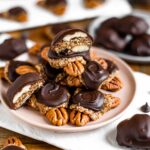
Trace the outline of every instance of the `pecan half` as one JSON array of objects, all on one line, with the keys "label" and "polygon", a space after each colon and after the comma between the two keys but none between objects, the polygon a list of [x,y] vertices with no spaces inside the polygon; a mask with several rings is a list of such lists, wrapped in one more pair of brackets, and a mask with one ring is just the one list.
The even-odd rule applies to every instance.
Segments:
[{"label": "pecan half", "polygon": [[38,72],[37,71],[34,67],[26,65],[23,65],[16,68],[16,73],[20,74],[21,75],[28,73],[34,72]]},{"label": "pecan half", "polygon": [[48,55],[49,47],[45,47],[41,52],[41,56],[44,60],[48,61]]},{"label": "pecan half", "polygon": [[106,80],[105,84],[102,85],[101,88],[102,89],[109,91],[115,92],[120,90],[123,86],[122,82],[119,77],[116,76],[109,81],[107,82]]},{"label": "pecan half", "polygon": [[87,124],[90,120],[90,117],[87,115],[78,111],[74,110],[72,110],[70,114],[70,120],[71,124],[78,126],[83,126]]},{"label": "pecan half", "polygon": [[5,79],[5,75],[4,68],[0,68],[0,77],[1,79]]},{"label": "pecan half", "polygon": [[21,140],[15,137],[10,137],[5,141],[4,146],[5,147],[9,145],[13,145],[18,146],[26,150],[26,147],[22,144]]},{"label": "pecan half", "polygon": [[37,55],[39,52],[40,54],[41,44],[37,43],[28,50],[29,54],[33,55]]},{"label": "pecan half", "polygon": [[72,62],[68,64],[68,65],[64,67],[64,70],[68,75],[73,76],[77,76],[81,75],[84,71],[84,67],[82,63],[79,61],[74,61],[76,62]]},{"label": "pecan half", "polygon": [[60,108],[54,108],[50,110],[46,113],[46,117],[50,122],[52,124],[57,126],[61,126],[67,124],[68,120],[68,114],[66,109],[62,107]]}]

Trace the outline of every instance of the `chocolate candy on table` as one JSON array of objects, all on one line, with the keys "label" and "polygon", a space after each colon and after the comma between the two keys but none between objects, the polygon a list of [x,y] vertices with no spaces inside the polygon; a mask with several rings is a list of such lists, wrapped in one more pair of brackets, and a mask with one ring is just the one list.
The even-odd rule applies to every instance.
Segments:
[{"label": "chocolate candy on table", "polygon": [[11,109],[17,109],[21,107],[32,95],[35,91],[42,87],[44,83],[44,81],[41,76],[37,73],[29,73],[22,75],[16,79],[8,89],[6,95],[6,102]]},{"label": "chocolate candy on table", "polygon": [[87,52],[88,52],[92,45],[93,40],[92,37],[85,32],[79,29],[67,29],[69,30],[64,30],[58,33],[54,39],[53,40],[51,44],[51,49],[49,50],[48,57],[53,59],[69,57],[82,56],[86,57],[87,55],[86,51]]},{"label": "chocolate candy on table", "polygon": [[145,114],[137,114],[128,120],[125,120],[120,123],[117,127],[117,141],[120,146],[124,146],[137,149],[144,149],[142,150],[150,149],[150,116]]},{"label": "chocolate candy on table", "polygon": [[34,65],[28,62],[22,61],[18,61],[13,60],[9,61],[7,65],[5,67],[5,72],[7,77],[10,82],[13,82],[21,75],[17,73],[16,70],[18,67],[22,66],[26,66],[33,67],[34,69]]},{"label": "chocolate candy on table", "polygon": [[142,56],[150,56],[150,35],[148,34],[145,34],[141,35],[137,37],[134,38],[129,44],[126,49],[127,52],[133,55]]},{"label": "chocolate candy on table", "polygon": [[11,38],[6,40],[0,45],[0,59],[5,60],[10,60],[25,52],[27,52],[27,47],[24,39],[20,38],[20,39]]},{"label": "chocolate candy on table", "polygon": [[116,30],[119,32],[127,34],[130,34],[135,36],[140,35],[147,32],[147,31],[149,27],[149,26],[145,20],[140,17],[128,15],[129,16],[126,16],[120,19],[119,20],[117,24]]},{"label": "chocolate candy on table", "polygon": [[126,40],[119,35],[115,30],[108,28],[99,28],[101,29],[97,30],[95,41],[95,45],[100,45],[108,49],[114,50],[117,51],[123,51],[126,45]]},{"label": "chocolate candy on table", "polygon": [[86,108],[96,111],[100,111],[100,110],[102,107],[104,103],[104,96],[101,92],[92,90],[88,90],[84,91],[85,90],[81,91],[73,96],[72,99],[71,103],[74,104],[76,104],[85,108]]},{"label": "chocolate candy on table", "polygon": [[56,107],[62,104],[67,103],[68,103],[69,99],[70,96],[68,91],[65,87],[58,84],[55,84],[57,83],[50,81],[52,82],[47,83],[40,91],[36,93],[36,97],[38,102],[46,105],[47,106],[52,107]]},{"label": "chocolate candy on table", "polygon": [[103,82],[104,81],[109,77],[109,72],[106,70],[101,67],[103,66],[100,66],[97,62],[93,61],[90,61],[86,64],[84,73],[82,75],[83,80],[85,84],[86,88],[91,89],[98,89],[99,87]]}]

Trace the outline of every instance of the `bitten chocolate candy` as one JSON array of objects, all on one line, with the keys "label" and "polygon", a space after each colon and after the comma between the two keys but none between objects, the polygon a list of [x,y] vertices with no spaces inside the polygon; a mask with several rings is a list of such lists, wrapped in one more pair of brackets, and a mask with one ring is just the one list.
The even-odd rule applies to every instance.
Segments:
[{"label": "bitten chocolate candy", "polygon": [[125,50],[131,54],[139,56],[150,56],[150,35],[146,34],[142,35],[139,35],[141,36],[135,38],[131,41],[127,47],[127,50]]},{"label": "bitten chocolate candy", "polygon": [[6,97],[6,102],[11,109],[16,109],[22,106],[36,90],[40,88],[44,83],[44,82],[41,76],[37,73],[28,73],[23,75],[22,75],[16,79],[8,89]]},{"label": "bitten chocolate candy", "polygon": [[23,148],[18,146],[13,145],[9,145],[5,147],[0,150],[27,150]]},{"label": "bitten chocolate candy", "polygon": [[103,66],[100,66],[97,62],[93,61],[90,61],[86,64],[84,73],[82,74],[83,80],[85,84],[85,86],[89,89],[98,89],[98,88],[102,82],[106,80],[108,78],[109,74],[110,73],[106,70],[101,67]]},{"label": "bitten chocolate candy", "polygon": [[134,35],[139,35],[144,33],[148,30],[149,26],[146,22],[145,20],[140,17],[134,16],[128,15],[130,16],[126,16],[122,18],[119,20],[117,25],[116,30],[122,33]]},{"label": "bitten chocolate candy", "polygon": [[69,100],[70,95],[69,94],[68,90],[64,87],[60,85],[53,82],[50,82],[46,84],[36,95],[37,101],[41,103],[46,105],[47,106],[52,107],[56,107],[64,103],[67,103]]},{"label": "bitten chocolate candy", "polygon": [[58,58],[62,58],[69,57],[73,55],[73,57],[78,56],[86,55],[84,54],[89,51],[89,50],[92,45],[93,40],[92,39],[90,35],[89,35],[85,32],[79,29],[67,29],[69,30],[64,30],[58,33],[51,43],[51,47],[48,54],[48,57],[52,59]]},{"label": "bitten chocolate candy", "polygon": [[11,38],[6,40],[0,45],[0,59],[7,60],[13,59],[14,58],[23,53],[27,51],[27,47],[24,39],[20,39],[22,38],[18,39]]},{"label": "bitten chocolate candy", "polygon": [[96,34],[95,43],[96,45],[100,45],[108,49],[114,50],[117,51],[123,51],[126,45],[126,40],[119,35],[115,30],[108,28],[102,28],[98,30]]},{"label": "bitten chocolate candy", "polygon": [[34,67],[31,63],[23,61],[16,61],[13,60],[9,61],[10,62],[6,65],[5,69],[6,75],[7,73],[7,78],[12,82],[13,82],[20,76],[16,71],[16,69],[20,66],[29,66]]},{"label": "bitten chocolate candy", "polygon": [[141,114],[135,114],[131,119],[122,121],[117,127],[117,141],[119,145],[128,147],[138,149],[144,149],[142,150],[150,149],[150,117],[149,115]]},{"label": "bitten chocolate candy", "polygon": [[100,111],[100,110],[104,103],[104,96],[101,92],[97,91],[92,91],[88,90],[86,91],[82,91],[78,93],[72,97],[72,104],[76,104],[83,107],[94,110],[95,111]]}]

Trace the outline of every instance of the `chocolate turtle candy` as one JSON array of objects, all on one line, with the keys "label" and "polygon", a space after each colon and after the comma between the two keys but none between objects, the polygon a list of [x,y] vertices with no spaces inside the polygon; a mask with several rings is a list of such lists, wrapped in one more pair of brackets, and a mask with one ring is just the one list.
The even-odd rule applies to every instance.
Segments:
[{"label": "chocolate turtle candy", "polygon": [[117,127],[117,141],[119,145],[128,147],[136,149],[150,149],[150,116],[145,114],[135,114],[131,119],[122,121]]},{"label": "chocolate turtle candy", "polygon": [[8,89],[6,97],[6,102],[11,109],[17,109],[21,107],[32,95],[33,93],[41,87],[43,86],[44,82],[41,76],[37,73],[29,73],[22,75],[16,79]]},{"label": "chocolate turtle candy", "polygon": [[118,33],[114,30],[110,28],[103,28],[103,27],[97,31],[95,41],[95,45],[100,45],[108,49],[109,49],[117,51],[123,51],[126,45],[126,40],[119,35],[119,33]]},{"label": "chocolate turtle candy", "polygon": [[24,39],[20,38],[20,39],[11,38],[6,40],[0,45],[0,59],[5,60],[10,60],[25,52],[27,52],[27,47]]},{"label": "chocolate turtle candy", "polygon": [[68,101],[70,96],[68,91],[65,87],[60,85],[53,82],[50,82],[46,84],[36,95],[37,100],[38,102],[46,105],[47,106],[52,107],[56,107],[64,103],[68,103]]},{"label": "chocolate turtle candy", "polygon": [[144,33],[148,30],[149,26],[145,20],[140,17],[128,15],[129,16],[126,16],[122,18],[119,20],[117,25],[116,30],[122,33],[134,35],[140,35]]},{"label": "chocolate turtle candy", "polygon": [[93,41],[92,40],[91,36],[90,36],[85,32],[79,29],[67,29],[69,30],[64,30],[58,33],[54,39],[51,44],[51,47],[48,54],[48,57],[52,59],[62,58],[69,57],[82,56],[86,57],[87,53],[85,52],[89,51],[89,50],[91,46]]},{"label": "chocolate turtle candy", "polygon": [[133,55],[142,56],[150,56],[150,35],[146,34],[144,34],[140,36],[135,38],[131,41],[127,47],[126,51],[131,54]]},{"label": "chocolate turtle candy", "polygon": [[104,81],[109,77],[109,72],[107,70],[103,69],[103,67],[98,64],[98,63],[94,61],[90,61],[86,64],[84,74],[83,72],[82,77],[86,87],[89,89],[98,89],[99,87],[102,83]]},{"label": "chocolate turtle candy", "polygon": [[5,72],[7,77],[6,77],[10,82],[14,82],[20,75],[19,73],[18,75],[17,69],[18,67],[23,66],[27,66],[31,68],[35,69],[33,64],[32,64],[28,62],[22,61],[18,61],[12,60],[10,61],[9,61],[7,65],[5,67]]},{"label": "chocolate turtle candy", "polygon": [[104,96],[101,92],[97,91],[87,90],[85,91],[81,91],[72,97],[72,104],[77,104],[78,106],[82,106],[82,107],[90,109],[96,111],[100,111],[100,110],[102,107],[104,103]]}]

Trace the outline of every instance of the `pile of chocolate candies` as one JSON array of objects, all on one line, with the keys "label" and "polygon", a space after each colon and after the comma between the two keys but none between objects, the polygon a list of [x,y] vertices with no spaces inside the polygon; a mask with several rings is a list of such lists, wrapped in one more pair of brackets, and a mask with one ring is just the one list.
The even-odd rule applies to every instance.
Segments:
[{"label": "pile of chocolate candies", "polygon": [[[5,100],[8,105],[11,109],[18,109],[22,107],[22,106],[29,107],[40,112],[44,116],[45,116],[52,125],[61,126],[69,123],[76,126],[85,126],[88,122],[97,120],[101,118],[104,114],[112,109],[117,107],[121,103],[119,98],[107,93],[107,91],[112,92],[116,92],[122,88],[122,82],[118,74],[119,70],[117,66],[113,61],[99,57],[100,56],[95,55],[91,48],[93,41],[90,35],[82,30],[76,29],[68,29],[62,31],[58,33],[52,41],[50,46],[46,46],[41,48],[34,47],[30,49],[29,54],[34,54],[39,61],[39,63],[35,65],[29,62],[12,60],[8,62],[6,66],[3,69],[3,75],[2,77],[10,83],[7,91]],[[102,92],[101,89],[102,89],[106,92]]]}]

